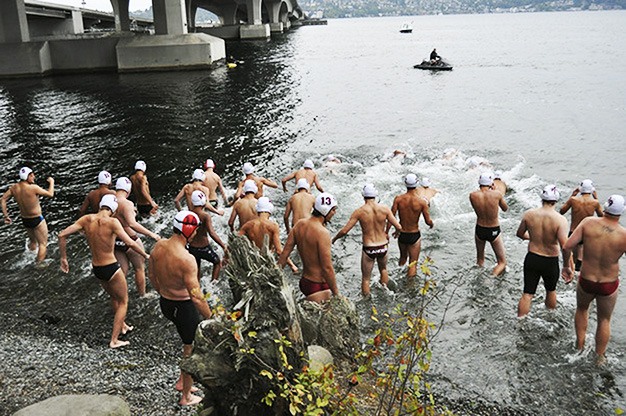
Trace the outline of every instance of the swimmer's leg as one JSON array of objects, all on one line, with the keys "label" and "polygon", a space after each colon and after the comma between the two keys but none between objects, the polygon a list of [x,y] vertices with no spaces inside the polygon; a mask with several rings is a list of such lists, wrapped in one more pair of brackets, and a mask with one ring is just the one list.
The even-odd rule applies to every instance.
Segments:
[{"label": "swimmer's leg", "polygon": [[[180,377],[182,380],[182,395],[179,404],[182,406],[186,406],[199,404],[202,400],[202,398],[191,393],[193,382],[192,378],[190,374],[181,371]],[[183,358],[186,358],[190,356],[192,352],[193,346],[185,344],[183,346]]]},{"label": "swimmer's leg", "polygon": [[[135,281],[137,290],[140,297],[144,296],[146,292],[145,267],[145,259],[143,256],[131,249],[129,249],[126,253],[129,259],[133,266],[135,273]],[[144,247],[141,239],[137,239],[136,242],[143,249]]]},{"label": "swimmer's leg", "polygon": [[31,249],[31,243],[35,241],[38,250],[36,259],[37,263],[42,262],[45,258],[47,253],[48,231],[47,223],[45,219],[44,219],[33,229],[28,230],[29,238],[30,238],[29,249]]},{"label": "swimmer's leg", "polygon": [[374,264],[374,260],[369,257],[364,251],[362,251],[361,262],[362,279],[361,292],[364,297],[370,296],[370,287],[371,275]]},{"label": "swimmer's leg", "polygon": [[597,316],[596,345],[596,353],[599,358],[604,358],[609,340],[611,331],[610,324],[612,314],[617,300],[618,291],[617,289],[614,293],[608,296],[596,296]]},{"label": "swimmer's leg", "polygon": [[[492,273],[493,276],[498,276],[504,272],[506,267],[506,260],[505,249],[502,237],[499,235],[491,244],[493,249],[496,256],[497,264]],[[483,262],[484,260],[484,249],[483,251]]]},{"label": "swimmer's leg", "polygon": [[475,243],[477,251],[477,264],[479,267],[483,267],[485,258],[485,246],[486,242],[482,240],[480,240],[475,234]]},{"label": "swimmer's leg", "polygon": [[122,346],[129,345],[129,341],[120,341],[118,338],[124,327],[128,304],[128,294],[126,280],[121,268],[113,276],[108,282],[100,282],[105,291],[110,295],[112,306],[114,313],[114,318],[111,339],[109,344],[110,348],[117,348]]},{"label": "swimmer's leg", "polygon": [[388,252],[384,257],[380,258],[377,259],[377,263],[380,274],[380,283],[385,287],[387,287],[389,279],[387,268]]},{"label": "swimmer's leg", "polygon": [[408,247],[409,258],[409,262],[408,277],[413,278],[416,276],[417,272],[418,263],[421,250],[421,237],[418,241]]},{"label": "swimmer's leg", "polygon": [[588,310],[591,303],[596,296],[592,294],[588,294],[581,289],[578,283],[576,296],[577,302],[577,306],[575,314],[576,345],[576,348],[580,351],[582,351],[584,347],[588,322]]}]

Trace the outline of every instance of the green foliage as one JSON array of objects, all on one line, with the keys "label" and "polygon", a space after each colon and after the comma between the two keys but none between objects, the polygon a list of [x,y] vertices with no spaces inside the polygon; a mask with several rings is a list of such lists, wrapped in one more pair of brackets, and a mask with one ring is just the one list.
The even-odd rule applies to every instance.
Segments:
[{"label": "green foliage", "polygon": [[[431,356],[430,343],[435,325],[425,318],[426,308],[437,295],[435,282],[431,277],[432,260],[427,258],[419,269],[424,277],[417,299],[417,308],[411,312],[399,305],[390,313],[380,313],[373,307],[371,319],[378,324],[374,336],[367,340],[365,349],[357,354],[358,369],[349,376],[349,381],[344,388],[340,385],[331,366],[327,366],[320,371],[313,371],[307,365],[300,372],[294,372],[285,352],[292,344],[284,337],[276,340],[281,362],[280,369],[267,366],[259,374],[268,379],[271,387],[262,402],[271,408],[281,402],[291,415],[359,415],[364,413],[378,415],[434,415],[443,413],[436,406],[426,375],[430,368]],[[352,391],[359,389],[358,395]],[[446,411],[442,414],[451,414]]]}]

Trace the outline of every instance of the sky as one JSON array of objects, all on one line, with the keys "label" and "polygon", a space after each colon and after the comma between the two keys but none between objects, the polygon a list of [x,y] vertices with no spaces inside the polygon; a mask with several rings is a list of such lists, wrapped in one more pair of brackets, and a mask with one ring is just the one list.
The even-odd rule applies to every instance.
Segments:
[{"label": "sky", "polygon": [[[105,11],[112,12],[112,8],[110,0],[44,0],[51,3],[67,5],[95,10]],[[129,7],[129,11],[143,10],[148,9],[152,4],[152,0],[130,0]]]}]

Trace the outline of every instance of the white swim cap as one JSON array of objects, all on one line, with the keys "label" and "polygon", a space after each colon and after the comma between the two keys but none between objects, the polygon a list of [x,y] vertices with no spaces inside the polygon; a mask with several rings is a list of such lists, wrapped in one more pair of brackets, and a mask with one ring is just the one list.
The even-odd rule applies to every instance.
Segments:
[{"label": "white swim cap", "polygon": [[207,202],[207,197],[204,192],[203,192],[199,190],[196,190],[192,192],[191,197],[192,204],[194,207],[197,206],[205,206]]},{"label": "white swim cap", "polygon": [[177,213],[174,218],[173,223],[173,227],[181,232],[183,236],[189,239],[193,233],[200,225],[200,221],[198,216],[194,213],[190,211],[184,210]]},{"label": "white swim cap", "polygon": [[104,206],[108,208],[113,212],[111,213],[115,213],[118,207],[118,204],[116,196],[112,194],[107,194],[102,197],[100,203],[99,202],[99,207],[101,210]]},{"label": "white swim cap", "polygon": [[329,193],[324,192],[319,194],[315,199],[314,208],[317,211],[325,217],[326,217],[333,208],[337,206],[337,202],[333,195]]},{"label": "white swim cap", "polygon": [[251,193],[255,193],[255,195],[258,191],[258,188],[254,180],[249,179],[244,182],[243,188],[244,194]]},{"label": "white swim cap", "polygon": [[588,179],[584,179],[586,180],[583,180],[578,188],[581,194],[590,194],[594,192],[592,191],[595,191],[592,180]]},{"label": "white swim cap", "polygon": [[19,176],[22,181],[26,181],[27,180],[29,175],[34,171],[28,167],[22,167],[19,172]]},{"label": "white swim cap", "polygon": [[312,160],[308,159],[306,160],[305,160],[303,164],[303,168],[313,169],[314,168],[314,164]]},{"label": "white swim cap", "polygon": [[310,190],[310,185],[307,179],[306,178],[302,178],[297,181],[296,187],[298,190],[301,189],[306,189],[307,191]]},{"label": "white swim cap", "polygon": [[136,162],[135,166],[135,170],[140,170],[145,172],[146,170],[146,164],[144,161],[140,160]]},{"label": "white swim cap", "polygon": [[274,206],[268,197],[260,197],[256,205],[256,209],[257,213],[259,213],[266,212],[271,214],[274,210]]},{"label": "white swim cap", "polygon": [[423,177],[421,180],[421,186],[426,188],[431,186],[432,184],[431,180],[427,177]]},{"label": "white swim cap", "polygon": [[205,172],[201,169],[195,169],[192,175],[192,180],[198,180],[203,181],[205,178]]},{"label": "white swim cap", "polygon": [[417,177],[416,175],[411,173],[412,174],[407,174],[404,179],[404,182],[407,188],[415,188],[417,187],[419,182]]},{"label": "white swim cap", "polygon": [[501,179],[502,175],[502,171],[500,170],[496,170],[493,175],[493,178],[496,179]]},{"label": "white swim cap", "polygon": [[558,201],[560,197],[560,193],[557,189],[556,185],[551,184],[546,186],[545,186],[541,194],[541,197],[543,201],[554,202]]},{"label": "white swim cap", "polygon": [[247,175],[253,173],[255,169],[253,165],[249,162],[245,162],[243,166],[243,173]]},{"label": "white swim cap", "polygon": [[370,183],[368,183],[363,187],[362,192],[362,194],[364,198],[374,198],[378,196],[378,192],[374,185]]},{"label": "white swim cap", "polygon": [[116,190],[123,190],[130,194],[132,186],[132,184],[128,177],[120,177],[116,182],[115,186]]},{"label": "white swim cap", "polygon": [[205,169],[211,168],[215,168],[215,164],[213,160],[211,159],[207,159],[204,164]]},{"label": "white swim cap", "polygon": [[110,185],[111,183],[111,174],[107,171],[102,170],[98,175],[98,183],[104,185]]},{"label": "white swim cap", "polygon": [[493,183],[493,173],[488,171],[489,172],[483,172],[480,176],[478,182],[480,186],[491,186]]},{"label": "white swim cap", "polygon": [[611,215],[616,216],[620,216],[624,211],[625,205],[625,201],[623,196],[615,194],[610,196],[607,200],[604,205],[604,212]]}]

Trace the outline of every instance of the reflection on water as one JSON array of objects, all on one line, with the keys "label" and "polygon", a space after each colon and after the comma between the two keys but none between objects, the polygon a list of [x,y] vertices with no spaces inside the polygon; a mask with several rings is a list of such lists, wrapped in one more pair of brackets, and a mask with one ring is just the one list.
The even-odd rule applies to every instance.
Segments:
[{"label": "reflection on water", "polygon": [[[137,158],[147,162],[150,185],[161,212],[144,225],[167,236],[174,211],[173,198],[197,166],[210,156],[231,192],[240,178],[242,162],[253,161],[261,175],[277,180],[309,158],[314,160],[325,188],[338,197],[339,209],[329,228],[334,235],[361,203],[361,185],[373,181],[380,193],[379,202],[390,205],[394,196],[404,191],[401,177],[410,172],[431,178],[441,193],[431,202],[435,229],[423,229],[423,254],[435,259],[434,273],[443,292],[432,308],[432,321],[444,323],[433,344],[433,385],[450,397],[488,400],[530,414],[611,414],[620,404],[626,380],[623,352],[626,347],[626,326],[618,319],[614,322],[607,367],[600,370],[593,365],[593,334],[589,334],[587,348],[581,356],[574,352],[573,314],[575,307],[575,287],[558,284],[559,308],[553,312],[544,311],[541,288],[529,316],[519,321],[514,315],[522,287],[522,262],[527,244],[513,237],[523,211],[538,204],[537,191],[548,182],[556,182],[566,195],[581,177],[592,176],[602,196],[624,191],[623,172],[606,167],[623,165],[623,80],[612,73],[610,86],[580,67],[582,57],[594,63],[603,61],[587,56],[618,42],[623,29],[623,13],[572,13],[525,16],[419,16],[425,37],[397,37],[398,18],[333,21],[328,27],[304,28],[266,42],[228,42],[228,53],[246,62],[234,69],[177,73],[82,75],[0,82],[0,176],[3,184],[14,183],[20,165],[31,164],[41,185],[47,175],[56,178],[57,197],[42,201],[51,232],[49,255],[52,262],[45,270],[32,267],[33,255],[24,251],[25,233],[19,224],[0,228],[0,266],[4,271],[0,286],[1,309],[37,320],[45,310],[61,317],[58,329],[95,347],[105,343],[111,320],[106,298],[91,276],[88,248],[80,236],[70,241],[72,274],[59,273],[56,234],[75,219],[79,204],[102,168],[116,176],[129,175]],[[467,198],[483,168],[501,169],[512,191],[506,196],[511,210],[501,218],[509,264],[507,274],[497,280],[488,275],[493,257],[489,255],[486,270],[476,268],[473,235],[474,216]],[[341,291],[356,302],[366,330],[371,304],[382,310],[414,302],[415,294],[406,285],[395,241],[391,245],[389,269],[397,288],[389,293],[373,282],[371,301],[360,301],[360,237],[358,227],[332,248]],[[141,331],[160,331],[160,315],[154,299],[137,299],[133,277],[129,276],[130,303],[129,322],[137,325],[136,342],[141,345]],[[431,42],[454,58],[455,71],[435,76],[411,68],[420,50],[431,50]],[[205,278],[203,285],[218,296],[229,299],[226,282],[209,283]],[[289,196],[279,190],[267,191],[277,207],[284,207]],[[227,236],[227,216],[213,218],[219,235]],[[333,152],[343,163],[324,166],[324,156]],[[589,26],[605,28],[580,38],[578,31]],[[611,55],[626,64],[624,48]],[[392,157],[395,149],[404,150],[406,157]],[[625,307],[618,301],[616,316],[622,316]],[[552,31],[557,21],[564,33]],[[279,208],[274,218],[281,223]]]}]

